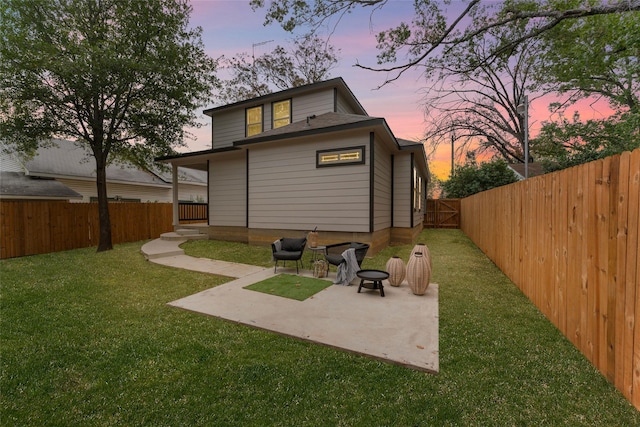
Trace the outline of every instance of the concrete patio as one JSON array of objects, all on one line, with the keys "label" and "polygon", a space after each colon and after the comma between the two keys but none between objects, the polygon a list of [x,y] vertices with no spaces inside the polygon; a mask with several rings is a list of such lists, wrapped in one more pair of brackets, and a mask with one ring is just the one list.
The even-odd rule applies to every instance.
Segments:
[{"label": "concrete patio", "polygon": [[[358,286],[331,286],[304,301],[299,301],[248,290],[243,287],[274,276],[273,269],[192,257],[181,254],[179,245],[186,240],[157,240],[146,244],[142,250],[149,261],[168,266],[237,278],[227,283],[169,303],[172,306],[348,351],[388,362],[436,374],[439,369],[438,325],[438,284],[431,283],[425,295],[417,296],[412,294],[406,282],[399,287],[392,287],[385,281],[385,297],[381,297],[377,290],[364,290],[357,294]],[[278,268],[278,273],[295,273],[295,269]],[[310,270],[301,270],[300,275],[311,276]],[[328,280],[335,278],[335,273],[330,273]]]}]

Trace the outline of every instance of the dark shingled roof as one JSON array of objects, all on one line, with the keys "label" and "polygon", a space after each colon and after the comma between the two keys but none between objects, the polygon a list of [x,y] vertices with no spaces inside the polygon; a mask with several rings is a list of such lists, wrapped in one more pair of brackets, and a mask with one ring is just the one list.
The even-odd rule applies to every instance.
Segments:
[{"label": "dark shingled roof", "polygon": [[82,199],[81,195],[58,181],[51,179],[42,179],[26,176],[21,172],[0,172],[0,197],[11,198],[27,198],[50,199]]},{"label": "dark shingled roof", "polygon": [[299,121],[279,128],[268,130],[254,136],[245,138],[234,142],[234,145],[242,145],[279,139],[286,137],[291,137],[300,136],[306,134],[315,134],[367,126],[374,124],[380,124],[384,123],[384,119],[361,115],[329,112],[317,116],[313,115],[304,120]]},{"label": "dark shingled roof", "polygon": [[[46,177],[77,179],[89,179],[96,180],[95,161],[85,146],[80,145],[71,141],[54,139],[52,143],[38,148],[37,155],[23,162],[28,175]],[[107,182],[115,182],[144,185],[158,185],[169,186],[172,181],[172,174],[170,170],[163,170],[154,166],[150,172],[128,163],[114,162],[107,166]],[[187,169],[180,169],[178,178],[180,182],[199,184],[207,184],[207,172]]]},{"label": "dark shingled roof", "polygon": [[[73,142],[64,140],[53,140],[53,145],[41,147],[37,150],[37,155],[25,161],[25,167],[31,175],[74,178],[96,178],[96,171],[95,160],[84,146],[80,146]],[[107,181],[147,184],[167,184],[163,180],[156,176],[128,164],[113,163],[107,166]]]}]

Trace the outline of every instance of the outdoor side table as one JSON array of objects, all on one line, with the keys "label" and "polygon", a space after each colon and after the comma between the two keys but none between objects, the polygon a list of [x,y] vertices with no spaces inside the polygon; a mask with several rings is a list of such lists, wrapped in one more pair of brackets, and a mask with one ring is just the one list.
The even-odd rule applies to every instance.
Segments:
[{"label": "outdoor side table", "polygon": [[320,254],[324,255],[326,252],[326,246],[317,246],[315,247],[308,247],[308,249],[312,252],[311,265],[311,270],[314,271],[315,269],[315,262],[322,258],[319,258]]},{"label": "outdoor side table", "polygon": [[363,287],[367,289],[379,290],[381,297],[384,297],[384,289],[382,281],[388,279],[389,273],[385,271],[379,270],[361,270],[356,273],[361,280],[358,290],[358,294]]}]

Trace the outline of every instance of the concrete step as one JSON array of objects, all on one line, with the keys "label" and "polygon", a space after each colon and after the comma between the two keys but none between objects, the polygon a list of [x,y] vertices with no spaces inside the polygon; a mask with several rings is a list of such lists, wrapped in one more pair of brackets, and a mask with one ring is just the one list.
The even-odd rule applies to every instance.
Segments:
[{"label": "concrete step", "polygon": [[195,229],[187,228],[182,228],[184,229],[179,229],[175,230],[175,233],[179,234],[184,236],[197,235],[201,234],[199,230]]},{"label": "concrete step", "polygon": [[147,260],[180,255],[184,255],[184,251],[178,246],[181,243],[187,240],[183,239],[180,241],[174,241],[157,239],[142,245],[141,251]]},{"label": "concrete step", "polygon": [[161,240],[174,241],[199,240],[204,240],[208,239],[208,235],[199,233],[193,234],[180,234],[177,232],[170,232],[161,234]]}]

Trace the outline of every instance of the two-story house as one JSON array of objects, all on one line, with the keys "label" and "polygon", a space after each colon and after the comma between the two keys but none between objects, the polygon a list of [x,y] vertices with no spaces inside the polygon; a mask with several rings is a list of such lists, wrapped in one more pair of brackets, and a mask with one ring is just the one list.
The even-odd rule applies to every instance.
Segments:
[{"label": "two-story house", "polygon": [[[384,118],[370,117],[341,77],[299,87],[203,111],[212,119],[212,149],[160,158],[156,161],[172,164],[174,173],[178,167],[208,170],[209,236],[214,239],[240,241],[252,244],[268,244],[283,236],[300,237],[317,227],[321,244],[343,241],[359,241],[371,244],[370,253],[375,253],[391,243],[412,243],[422,229],[425,207],[426,188],[429,172],[423,144],[396,138]],[[174,209],[174,223],[177,227],[177,209]],[[174,201],[179,198],[174,188]]]}]

